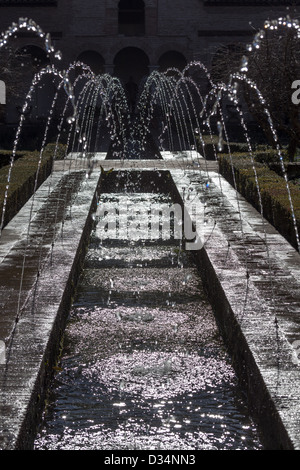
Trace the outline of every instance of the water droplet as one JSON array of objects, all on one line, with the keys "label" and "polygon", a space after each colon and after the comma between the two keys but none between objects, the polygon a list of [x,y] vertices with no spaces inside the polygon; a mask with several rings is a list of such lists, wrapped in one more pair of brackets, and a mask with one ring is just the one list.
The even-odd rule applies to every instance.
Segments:
[{"label": "water droplet", "polygon": [[248,58],[244,55],[242,58],[240,71],[243,72],[247,72],[248,70]]},{"label": "water droplet", "polygon": [[62,60],[62,55],[61,51],[57,51],[55,54],[55,58],[58,60]]}]

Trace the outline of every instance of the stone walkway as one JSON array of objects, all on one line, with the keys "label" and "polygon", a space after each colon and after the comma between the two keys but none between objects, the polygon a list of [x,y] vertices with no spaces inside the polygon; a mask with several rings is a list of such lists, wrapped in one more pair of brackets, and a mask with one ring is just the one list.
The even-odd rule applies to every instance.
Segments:
[{"label": "stone walkway", "polygon": [[36,424],[45,401],[45,385],[55,366],[61,336],[70,304],[72,292],[84,253],[84,245],[89,236],[91,225],[91,209],[99,178],[96,174],[86,181],[85,172],[73,172],[69,173],[57,172],[52,175],[5,228],[2,233],[0,255],[1,253],[0,274],[1,283],[0,294],[0,339],[5,346],[0,366],[0,449],[30,449],[33,444]]},{"label": "stone walkway", "polygon": [[300,396],[299,392],[300,376],[300,255],[280,234],[219,175],[213,172],[203,176],[191,171],[172,170],[171,174],[174,182],[190,213],[195,199],[198,207],[202,205],[199,215],[193,218],[205,249],[198,252],[199,264],[202,268],[202,276],[210,293],[210,298],[233,359],[252,405],[252,412],[264,433],[271,448],[300,448],[299,432],[300,428]]}]

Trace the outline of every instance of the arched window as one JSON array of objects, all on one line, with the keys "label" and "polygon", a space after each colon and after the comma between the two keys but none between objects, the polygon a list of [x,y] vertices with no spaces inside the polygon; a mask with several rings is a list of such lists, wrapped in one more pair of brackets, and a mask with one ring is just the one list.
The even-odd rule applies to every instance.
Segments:
[{"label": "arched window", "polygon": [[145,52],[141,49],[134,47],[126,47],[118,52],[114,59],[114,63],[115,67],[114,74],[119,78],[126,84],[129,79],[131,76],[137,85],[143,78],[149,74],[149,59]]},{"label": "arched window", "polygon": [[118,7],[118,18],[119,34],[122,34],[126,36],[140,36],[145,34],[145,8],[144,1],[140,0],[120,0]]},{"label": "arched window", "polygon": [[81,53],[77,58],[78,61],[83,63],[90,67],[93,72],[97,75],[102,75],[100,74],[104,73],[105,67],[105,62],[103,57],[97,52],[92,50],[88,50]]},{"label": "arched window", "polygon": [[38,46],[34,45],[26,45],[16,51],[16,56],[23,62],[29,66],[31,66],[35,69],[40,69],[51,63],[45,50]]},{"label": "arched window", "polygon": [[187,65],[187,62],[185,58],[180,52],[174,51],[168,51],[161,56],[158,62],[161,71],[165,72],[167,69],[172,68],[176,68],[182,72],[183,68]]},{"label": "arched window", "polygon": [[0,105],[5,105],[6,103],[6,86],[4,81],[0,80]]}]

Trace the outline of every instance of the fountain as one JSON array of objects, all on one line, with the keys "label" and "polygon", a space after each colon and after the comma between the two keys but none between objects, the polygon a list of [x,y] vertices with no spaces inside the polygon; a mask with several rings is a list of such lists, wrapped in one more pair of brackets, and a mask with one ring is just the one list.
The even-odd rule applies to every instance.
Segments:
[{"label": "fountain", "polygon": [[[299,236],[292,195],[275,129],[265,101],[258,88],[247,76],[248,59],[245,54],[239,72],[231,74],[229,82],[215,84],[203,63],[192,62],[181,72],[172,68],[165,73],[153,72],[145,82],[132,125],[125,93],[118,79],[105,74],[97,76],[84,64],[76,62],[63,71],[53,65],[41,70],[34,78],[23,107],[9,165],[1,220],[0,427],[0,448],[5,449],[28,449],[33,447],[50,380],[55,372],[60,389],[73,387],[78,406],[79,394],[98,419],[87,429],[72,430],[70,423],[78,418],[66,394],[67,410],[61,412],[59,400],[57,426],[63,430],[60,444],[42,432],[35,448],[69,448],[72,442],[80,448],[98,448],[100,440],[105,448],[161,449],[261,448],[256,433],[243,413],[234,421],[235,437],[232,444],[225,416],[239,414],[233,403],[236,373],[247,398],[251,414],[267,448],[298,449],[299,367],[299,328],[297,314],[299,303]],[[253,88],[264,108],[277,148],[278,160],[282,168],[293,223],[294,249],[266,220],[253,148],[239,98],[239,84],[246,83]],[[56,89],[46,124],[38,161],[33,196],[7,225],[5,217],[16,154],[28,107],[35,89],[45,76],[52,76]],[[237,112],[257,190],[258,212],[239,194],[231,147],[222,106],[224,95],[230,100]],[[144,234],[146,226],[152,227],[147,204],[158,205],[157,215],[170,206],[175,208],[173,239]],[[3,34],[0,49],[22,29],[37,33],[56,64],[62,58],[49,38],[33,20],[22,18]],[[58,105],[60,110],[51,175],[38,188],[38,177],[55,111]],[[219,174],[220,154],[226,149],[232,169],[233,186]],[[57,361],[62,351],[62,341],[71,308],[67,337],[78,341],[61,358],[64,368]],[[110,434],[102,421],[103,410],[108,410],[111,421],[120,424]],[[280,19],[264,28],[280,26],[298,29],[298,22]],[[96,355],[92,368],[74,362],[77,356],[87,362],[91,348]],[[108,152],[99,152],[104,131],[111,141]],[[248,47],[248,52],[258,47],[264,36],[261,30]],[[64,140],[64,158],[57,159],[62,136]],[[223,351],[217,331],[222,333],[228,352]],[[84,264],[83,284],[77,284]],[[216,422],[216,435],[208,439]],[[207,93],[202,92],[204,82],[210,87]],[[208,408],[202,413],[200,409],[204,401]],[[194,262],[201,275],[201,282],[195,271]],[[218,394],[226,394],[225,405]],[[126,233],[129,221],[134,229]],[[183,417],[181,405],[188,411]],[[223,413],[211,413],[219,407]],[[198,426],[204,415],[203,428]],[[138,420],[143,423],[137,432]]]}]

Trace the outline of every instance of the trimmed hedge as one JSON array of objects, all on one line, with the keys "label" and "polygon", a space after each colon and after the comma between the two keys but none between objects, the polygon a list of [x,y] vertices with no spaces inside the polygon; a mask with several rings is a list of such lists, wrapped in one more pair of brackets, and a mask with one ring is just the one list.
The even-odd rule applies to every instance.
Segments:
[{"label": "trimmed hedge", "polygon": [[[236,183],[236,188],[240,194],[261,213],[261,208],[255,173],[256,172],[261,198],[263,214],[266,219],[298,250],[298,245],[294,227],[293,214],[290,203],[285,179],[270,169],[267,164],[255,161],[253,169],[253,164],[249,155],[242,153],[236,153],[231,156],[224,154],[218,154],[220,172],[230,184],[234,186],[234,178]],[[294,184],[289,182],[289,187],[292,200],[294,213],[298,230],[300,233],[300,188]]]},{"label": "trimmed hedge", "polygon": [[[218,153],[218,137],[214,135],[208,135],[204,134],[206,135],[202,135],[202,141],[198,135],[195,136],[197,146],[197,150],[200,154],[204,156],[204,152],[206,160],[215,160]],[[230,142],[229,144],[231,153],[238,152],[248,152],[248,146],[246,143],[242,143]],[[228,145],[224,144],[223,152],[226,153],[228,152]],[[203,147],[203,142],[204,144],[204,150]]]},{"label": "trimmed hedge", "polygon": [[[38,172],[38,166],[40,155],[40,151],[26,152],[19,152],[19,158],[15,161],[12,169],[6,204],[4,222],[3,228],[10,221],[30,198],[33,194],[37,178],[36,189],[44,182],[51,173],[55,148],[55,144],[48,144],[45,148],[42,157],[40,167]],[[0,216],[2,220],[4,199],[7,185],[7,181],[10,164],[0,168]],[[60,159],[64,153],[64,146],[59,146],[58,152]]]},{"label": "trimmed hedge", "polygon": [[[206,159],[211,160],[215,160],[219,153],[218,148],[218,144],[219,138],[215,135],[209,135],[203,134],[201,142],[199,135],[195,136],[197,147],[198,152],[203,155],[205,153]],[[278,152],[275,150],[265,145],[256,145],[254,153],[255,160],[269,165],[278,163]],[[227,143],[223,141],[223,149],[221,153],[227,154],[232,153],[239,153],[244,155],[249,152],[249,148],[247,143],[231,142]],[[286,150],[281,150],[281,153],[285,162],[287,163],[289,162],[288,155]],[[204,150],[203,147],[203,142],[204,144]]]},{"label": "trimmed hedge", "polygon": [[[0,168],[9,164],[10,162],[12,152],[7,150],[0,150]],[[19,159],[20,157],[24,156],[25,152],[19,151],[17,151],[15,156],[15,160]]]}]

